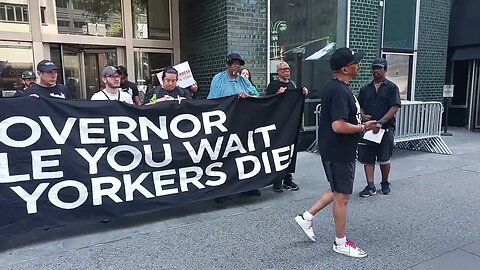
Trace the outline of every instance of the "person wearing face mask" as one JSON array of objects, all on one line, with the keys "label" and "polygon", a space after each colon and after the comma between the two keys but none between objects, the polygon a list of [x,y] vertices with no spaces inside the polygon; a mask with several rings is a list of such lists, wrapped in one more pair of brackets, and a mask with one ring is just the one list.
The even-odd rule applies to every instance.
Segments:
[{"label": "person wearing face mask", "polygon": [[227,55],[226,60],[227,69],[219,73],[214,76],[212,80],[209,93],[207,99],[213,99],[225,97],[234,95],[238,95],[240,98],[244,98],[256,96],[254,88],[248,79],[246,79],[240,75],[241,68],[245,63],[245,62],[240,54],[234,52]]},{"label": "person wearing face mask", "polygon": [[150,105],[168,100],[174,100],[193,99],[189,91],[183,88],[177,86],[178,76],[178,72],[175,68],[171,67],[167,67],[163,72],[161,77],[163,85],[159,85],[154,89],[152,97],[150,98],[150,102],[146,105]]},{"label": "person wearing face mask", "polygon": [[37,83],[32,85],[24,91],[24,96],[42,97],[51,98],[67,99],[71,99],[71,97],[67,87],[61,84],[57,84],[58,70],[59,69],[52,61],[48,60],[41,60],[37,65],[37,72],[38,78]]}]

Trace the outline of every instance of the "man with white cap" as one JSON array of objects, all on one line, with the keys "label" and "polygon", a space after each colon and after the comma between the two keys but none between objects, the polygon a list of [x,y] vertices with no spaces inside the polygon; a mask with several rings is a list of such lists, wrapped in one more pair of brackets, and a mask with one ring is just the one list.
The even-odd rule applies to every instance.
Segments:
[{"label": "man with white cap", "polygon": [[99,91],[94,94],[91,98],[91,100],[116,100],[125,102],[129,104],[133,104],[132,97],[126,92],[120,91],[121,77],[121,71],[115,67],[111,66],[104,67],[102,74],[102,80],[105,85],[105,89]]}]

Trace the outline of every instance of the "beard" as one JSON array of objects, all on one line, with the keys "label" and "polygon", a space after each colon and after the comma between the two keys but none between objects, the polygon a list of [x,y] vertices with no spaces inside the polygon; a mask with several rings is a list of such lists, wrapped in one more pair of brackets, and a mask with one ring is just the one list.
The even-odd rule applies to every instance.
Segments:
[{"label": "beard", "polygon": [[118,88],[120,87],[120,83],[118,82],[113,82],[113,83],[107,80],[105,83],[108,88],[112,88],[113,89]]}]

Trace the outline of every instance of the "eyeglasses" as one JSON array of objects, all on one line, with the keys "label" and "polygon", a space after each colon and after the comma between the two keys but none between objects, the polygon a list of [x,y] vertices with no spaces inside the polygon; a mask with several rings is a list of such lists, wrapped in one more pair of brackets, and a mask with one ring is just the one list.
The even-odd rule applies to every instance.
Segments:
[{"label": "eyeglasses", "polygon": [[281,71],[289,71],[292,69],[288,68],[281,68],[277,70]]},{"label": "eyeglasses", "polygon": [[120,79],[121,77],[121,75],[113,75],[111,76],[106,76],[109,78],[116,79]]}]

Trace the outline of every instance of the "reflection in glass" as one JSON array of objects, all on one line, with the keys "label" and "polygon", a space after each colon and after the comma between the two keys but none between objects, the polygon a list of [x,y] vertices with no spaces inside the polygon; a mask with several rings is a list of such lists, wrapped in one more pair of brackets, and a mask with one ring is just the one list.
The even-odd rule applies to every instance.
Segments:
[{"label": "reflection in glass", "polygon": [[8,44],[8,42],[4,42],[0,47],[0,93],[2,97],[7,97],[12,96],[15,92],[16,88],[21,86],[21,74],[25,71],[33,71],[33,55],[32,48],[30,44],[22,44],[14,43]]},{"label": "reflection in glass", "polygon": [[148,52],[136,51],[134,55],[135,57],[135,67],[136,83],[141,94],[145,94],[148,86],[154,80],[156,80],[155,75],[157,73],[162,69],[168,66],[172,66],[172,55],[169,53],[158,53]]},{"label": "reflection in glass", "polygon": [[73,99],[81,99],[81,83],[80,71],[81,73],[80,66],[80,57],[78,53],[65,51],[63,58],[63,66],[65,74],[65,83]]},{"label": "reflection in glass", "polygon": [[132,0],[132,8],[133,24],[134,38],[144,39],[170,40],[170,13],[169,0]]},{"label": "reflection in glass", "polygon": [[410,71],[411,55],[390,54],[386,54],[386,58],[388,63],[388,67],[386,75],[387,79],[393,82],[399,87],[400,94],[401,100],[408,100],[410,95],[409,94]]},{"label": "reflection in glass", "polygon": [[56,9],[58,33],[64,34],[85,35],[111,37],[123,37],[122,12],[121,0],[56,0],[55,5]]},{"label": "reflection in glass", "polygon": [[306,86],[310,91],[309,97],[312,98],[319,96],[319,88],[330,78],[330,74],[328,61],[329,55],[324,55],[318,59],[310,61],[305,61],[305,59],[323,48],[331,42],[337,42],[337,33],[343,33],[342,31],[338,31],[337,14],[347,11],[341,10],[338,0],[325,0],[321,1],[309,0],[270,0],[270,19],[271,23],[270,28],[270,61],[271,79],[277,78],[276,69],[277,64],[282,60],[287,61],[292,69],[291,75],[291,79],[299,84]]}]

